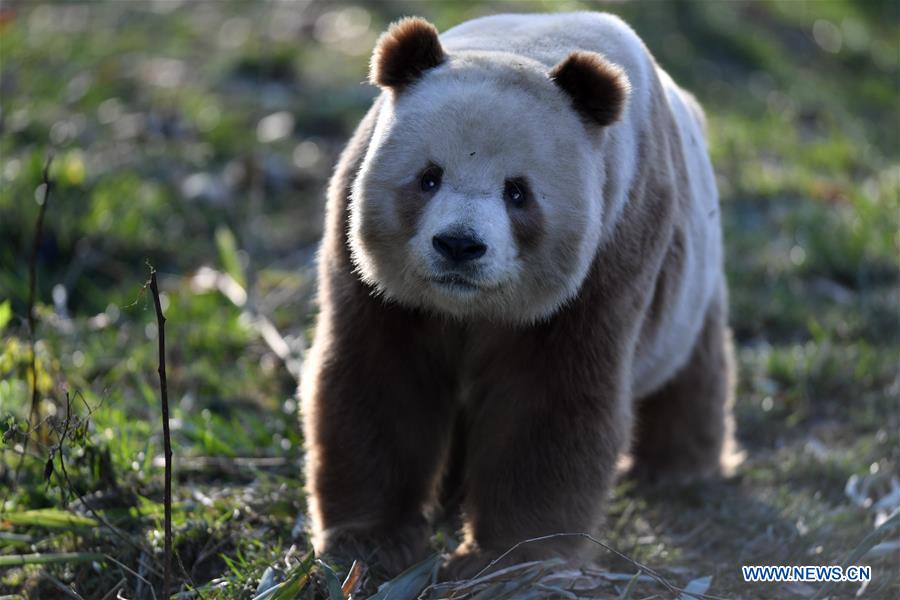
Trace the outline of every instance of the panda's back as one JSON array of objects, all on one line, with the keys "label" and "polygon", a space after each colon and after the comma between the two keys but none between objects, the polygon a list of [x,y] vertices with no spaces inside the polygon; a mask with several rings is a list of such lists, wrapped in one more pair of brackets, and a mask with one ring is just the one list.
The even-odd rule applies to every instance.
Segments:
[{"label": "panda's back", "polygon": [[583,50],[602,53],[612,61],[622,66],[628,71],[646,55],[645,47],[635,32],[621,19],[611,14],[595,12],[573,12],[553,14],[501,14],[472,19],[448,30],[440,36],[442,43],[448,51],[483,51],[504,52],[530,58],[551,67],[563,59],[573,50]]}]

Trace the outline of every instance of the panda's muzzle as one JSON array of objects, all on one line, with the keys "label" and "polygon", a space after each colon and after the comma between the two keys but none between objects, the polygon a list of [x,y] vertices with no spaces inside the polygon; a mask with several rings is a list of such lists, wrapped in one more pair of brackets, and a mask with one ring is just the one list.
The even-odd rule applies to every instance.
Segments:
[{"label": "panda's muzzle", "polygon": [[483,256],[487,250],[487,246],[475,237],[469,235],[451,234],[439,234],[432,237],[432,244],[435,250],[444,258],[456,264],[466,263],[477,259]]}]

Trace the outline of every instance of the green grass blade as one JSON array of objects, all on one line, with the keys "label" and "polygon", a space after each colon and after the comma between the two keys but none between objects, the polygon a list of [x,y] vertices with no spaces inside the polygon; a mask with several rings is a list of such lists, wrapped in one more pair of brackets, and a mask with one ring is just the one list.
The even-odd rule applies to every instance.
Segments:
[{"label": "green grass blade", "polygon": [[0,567],[8,567],[45,564],[87,562],[93,561],[104,560],[103,554],[94,553],[70,552],[68,553],[38,553],[18,555],[12,555],[0,556]]},{"label": "green grass blade", "polygon": [[269,597],[273,600],[293,600],[298,598],[299,594],[308,584],[315,559],[313,553],[309,552],[300,563],[289,572],[286,580],[274,588],[271,588],[275,591]]},{"label": "green grass blade", "polygon": [[241,262],[237,241],[232,231],[227,227],[223,225],[216,229],[215,234],[215,240],[221,263],[224,270],[228,274],[242,287],[246,287],[246,277]]},{"label": "green grass blade", "polygon": [[97,521],[92,518],[76,515],[68,511],[48,508],[34,510],[0,513],[0,523],[22,526],[34,526],[55,529],[75,528],[82,527],[86,528],[99,526]]},{"label": "green grass blade", "polygon": [[630,580],[625,588],[622,592],[620,596],[620,600],[629,600],[637,584],[641,580],[642,571],[638,570],[636,574]]},{"label": "green grass blade", "polygon": [[0,331],[2,331],[5,327],[12,317],[12,312],[10,300],[6,300],[0,303]]},{"label": "green grass blade", "polygon": [[27,546],[32,544],[37,540],[33,536],[27,535],[4,532],[0,532],[0,548],[12,546]]}]

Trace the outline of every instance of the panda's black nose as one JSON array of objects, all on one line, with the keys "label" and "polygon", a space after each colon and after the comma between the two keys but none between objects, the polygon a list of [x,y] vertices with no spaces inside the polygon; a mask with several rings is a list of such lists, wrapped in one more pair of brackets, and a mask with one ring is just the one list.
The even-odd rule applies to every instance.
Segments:
[{"label": "panda's black nose", "polygon": [[463,235],[440,234],[433,237],[433,247],[443,256],[449,260],[456,262],[463,262],[472,260],[482,257],[486,252],[487,246],[475,238]]}]

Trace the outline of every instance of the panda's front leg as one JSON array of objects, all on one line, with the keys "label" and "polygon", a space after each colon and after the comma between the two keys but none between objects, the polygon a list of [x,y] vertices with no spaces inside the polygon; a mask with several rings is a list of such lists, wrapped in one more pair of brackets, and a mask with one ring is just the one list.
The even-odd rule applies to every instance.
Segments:
[{"label": "panda's front leg", "polygon": [[474,576],[503,555],[492,569],[522,562],[560,557],[577,564],[593,556],[588,538],[576,534],[595,535],[603,518],[606,496],[614,476],[618,457],[628,443],[631,425],[630,394],[625,377],[627,369],[608,363],[577,365],[578,356],[567,352],[556,357],[544,355],[542,360],[560,364],[530,365],[528,357],[519,356],[519,366],[485,371],[481,389],[472,398],[477,404],[472,418],[466,461],[463,543],[444,565],[443,579],[462,579]]},{"label": "panda's front leg", "polygon": [[431,528],[425,516],[433,498],[452,423],[452,385],[449,371],[438,357],[429,355],[428,340],[418,333],[427,329],[414,315],[401,314],[401,308],[359,303],[360,311],[323,311],[319,318],[317,337],[306,364],[301,392],[307,451],[306,479],[315,552],[342,561],[360,559],[392,576],[426,556]]}]

